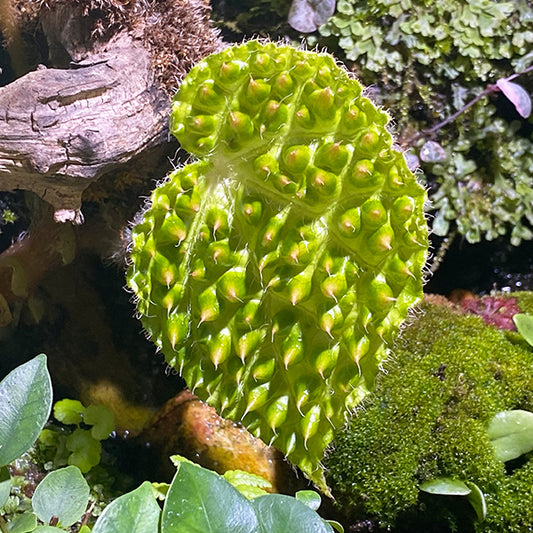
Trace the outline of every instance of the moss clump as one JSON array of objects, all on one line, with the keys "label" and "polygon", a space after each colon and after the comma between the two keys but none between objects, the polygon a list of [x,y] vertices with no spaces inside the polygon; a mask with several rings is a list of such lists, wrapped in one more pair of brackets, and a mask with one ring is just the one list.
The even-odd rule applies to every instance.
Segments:
[{"label": "moss clump", "polygon": [[[533,411],[533,351],[517,333],[503,331],[484,325],[479,317],[457,314],[452,308],[426,303],[422,307],[423,312],[395,343],[394,358],[388,365],[389,372],[381,376],[374,394],[346,429],[338,435],[335,448],[327,459],[329,474],[328,481],[339,504],[349,510],[351,521],[361,516],[370,517],[384,527],[395,526],[400,532],[426,522],[433,527],[440,523],[444,530],[491,532],[524,532],[533,525],[533,510],[531,488],[533,481],[533,460],[528,456],[520,458],[510,467],[495,458],[486,430],[489,420],[499,411],[514,409]],[[475,523],[473,509],[454,498],[420,495],[419,484],[439,476],[446,476],[476,483],[484,493],[487,504],[487,520]],[[529,311],[531,296],[518,299],[524,301],[523,310]]]}]

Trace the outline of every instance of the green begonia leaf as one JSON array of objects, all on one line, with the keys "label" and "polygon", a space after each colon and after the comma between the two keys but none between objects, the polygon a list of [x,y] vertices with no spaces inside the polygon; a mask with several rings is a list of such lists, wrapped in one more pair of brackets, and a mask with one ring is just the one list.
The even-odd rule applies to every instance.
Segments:
[{"label": "green begonia leaf", "polygon": [[146,481],[132,492],[122,495],[105,508],[102,514],[98,519],[93,529],[93,533],[154,533],[158,531],[158,526],[160,514],[160,509],[154,496],[150,482]]},{"label": "green begonia leaf", "polygon": [[61,528],[53,526],[45,525],[40,525],[38,526],[33,531],[32,529],[32,533],[56,533],[59,531],[65,532],[65,530]]},{"label": "green begonia leaf", "polygon": [[423,491],[431,494],[457,496],[465,496],[471,494],[471,489],[463,481],[446,477],[439,477],[422,483],[419,488]]},{"label": "green begonia leaf", "polygon": [[284,533],[288,532],[309,533],[333,533],[332,527],[326,522],[315,512],[303,503],[289,496],[277,494],[270,494],[250,500],[257,514],[259,521],[259,531],[262,533]]},{"label": "green begonia leaf", "polygon": [[267,494],[266,489],[271,488],[272,487],[271,483],[262,477],[251,473],[240,470],[229,470],[224,473],[223,477],[242,494],[249,499],[262,495]]},{"label": "green begonia leaf", "polygon": [[526,314],[520,313],[513,316],[513,320],[519,333],[529,344],[533,346],[533,316]]},{"label": "green begonia leaf", "polygon": [[519,457],[523,454],[533,450],[533,413],[522,410],[511,410],[497,413],[490,422],[487,431],[489,437],[495,450],[496,457],[505,462]]},{"label": "green begonia leaf", "polygon": [[0,384],[0,465],[6,465],[27,451],[35,441],[43,428],[50,414],[52,402],[52,390],[50,378],[46,365],[46,357],[43,353],[13,370]]},{"label": "green begonia leaf", "polygon": [[32,506],[39,519],[48,524],[53,516],[58,517],[58,524],[64,527],[69,527],[81,518],[87,507],[89,496],[89,487],[79,469],[73,465],[49,473],[37,487],[32,498]]},{"label": "green begonia leaf", "polygon": [[249,501],[220,475],[187,462],[181,462],[172,482],[163,508],[161,524],[161,533],[179,533],[183,532],[192,533],[259,533],[257,517]]},{"label": "green begonia leaf", "polygon": [[36,528],[37,524],[37,519],[34,513],[29,512],[25,512],[18,515],[12,520],[8,523],[7,530],[10,533],[28,533],[32,531]]}]

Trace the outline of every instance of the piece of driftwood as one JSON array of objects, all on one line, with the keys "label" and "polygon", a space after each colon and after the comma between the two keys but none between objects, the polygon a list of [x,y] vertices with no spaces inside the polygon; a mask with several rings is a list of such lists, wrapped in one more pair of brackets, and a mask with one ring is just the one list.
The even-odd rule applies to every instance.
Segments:
[{"label": "piece of driftwood", "polygon": [[0,190],[22,189],[32,191],[54,206],[58,220],[70,219],[78,222],[82,193],[92,181],[143,152],[167,141],[168,135],[167,119],[170,105],[168,97],[155,86],[148,51],[126,33],[116,36],[102,51],[89,55],[70,69],[43,68],[27,74],[0,90]]}]

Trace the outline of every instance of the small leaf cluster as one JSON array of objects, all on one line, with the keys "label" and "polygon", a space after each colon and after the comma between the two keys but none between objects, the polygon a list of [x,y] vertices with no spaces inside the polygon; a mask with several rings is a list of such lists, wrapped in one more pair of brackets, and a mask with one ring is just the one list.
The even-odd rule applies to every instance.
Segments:
[{"label": "small leaf cluster", "polygon": [[41,432],[39,439],[42,451],[46,454],[46,448],[55,455],[51,458],[55,467],[67,464],[76,466],[84,473],[89,472],[92,468],[100,463],[102,447],[101,441],[107,439],[114,430],[114,415],[110,410],[101,405],[90,405],[86,407],[78,400],[64,399],[55,403],[53,411],[55,419],[63,425],[62,427],[52,424]]},{"label": "small leaf cluster", "polygon": [[[487,0],[439,0],[432,2],[417,0],[339,0],[336,14],[320,29],[322,42],[332,50],[339,46],[347,58],[355,61],[354,68],[365,83],[374,85],[377,101],[394,109],[399,131],[404,131],[401,141],[403,147],[417,155],[430,190],[431,211],[435,213],[433,228],[436,235],[445,236],[456,231],[472,243],[508,235],[513,246],[533,238],[531,208],[533,164],[531,157],[533,150],[531,119],[527,120],[526,108],[530,105],[531,77],[525,75],[520,78],[521,101],[516,101],[516,90],[511,96],[515,109],[494,94],[477,102],[469,111],[460,115],[450,124],[436,130],[430,129],[457,112],[492,84],[509,94],[506,78],[527,69],[533,60],[530,44],[533,38],[533,22],[531,1],[507,2],[491,2]],[[445,150],[445,156],[438,161],[425,159],[423,151],[427,141],[439,143]]]},{"label": "small leaf cluster", "polygon": [[[46,365],[46,356],[42,354],[13,370],[0,384],[0,507],[5,509],[10,507],[10,494],[17,481],[11,477],[7,465],[23,455],[34,443],[49,417],[52,403],[52,389],[50,377]],[[79,520],[85,512],[88,503],[90,489],[78,468],[73,465],[50,473],[38,484],[34,492],[30,508],[15,509],[8,523],[4,517],[0,517],[0,530],[16,533],[63,531]],[[80,533],[88,529],[81,527]]]},{"label": "small leaf cluster", "polygon": [[[105,508],[92,528],[93,533],[112,533],[118,531],[132,533],[173,533],[177,531],[223,533],[227,532],[258,533],[283,533],[289,530],[298,533],[333,533],[334,528],[342,533],[342,527],[335,522],[328,523],[315,512],[320,504],[320,497],[312,491],[303,491],[294,497],[264,493],[268,483],[253,475],[242,472],[234,472],[224,477],[185,460],[176,457],[177,472],[166,493],[162,511],[156,499],[156,492],[147,480],[136,489],[117,498]],[[52,471],[37,484],[29,505],[17,508],[10,499],[10,494],[16,486],[16,480],[11,477],[7,465],[26,452],[32,446],[50,415],[52,400],[52,388],[45,355],[41,354],[10,373],[0,384],[0,530],[4,533],[49,533],[64,531],[80,521],[79,533],[90,533],[91,529],[85,522],[90,513],[87,509],[90,497],[90,489],[79,467],[72,465]],[[93,426],[94,438],[105,438],[112,424],[108,413],[84,407],[76,401],[67,400],[57,403],[54,410],[56,417],[66,423],[79,425],[83,419]],[[235,488],[227,479],[240,488]]]},{"label": "small leaf cluster", "polygon": [[336,14],[319,30],[323,37],[336,36],[340,47],[344,50],[348,59],[356,61],[365,69],[378,73],[385,68],[389,71],[400,73],[407,66],[417,63],[431,67],[435,76],[451,79],[462,77],[486,80],[492,75],[492,60],[522,57],[531,51],[529,45],[533,38],[533,22],[529,15],[531,8],[527,1],[515,2],[493,2],[489,0],[438,0],[431,2],[419,0],[338,0]]},{"label": "small leaf cluster", "polygon": [[437,212],[432,227],[436,235],[445,236],[453,226],[472,244],[484,239],[493,240],[508,233],[512,245],[519,245],[522,240],[532,240],[533,234],[533,140],[517,133],[522,123],[517,120],[511,123],[498,116],[496,107],[486,103],[477,105],[471,112],[467,125],[460,128],[459,138],[442,141],[450,157],[443,161],[425,165],[427,173],[441,184],[431,198],[432,208]]},{"label": "small leaf cluster", "polygon": [[[458,314],[448,308],[424,303],[423,313],[402,335],[395,345],[393,358],[371,398],[337,437],[335,448],[328,457],[329,483],[340,506],[349,510],[352,521],[363,515],[386,527],[395,525],[399,531],[418,530],[429,524],[469,531],[497,533],[526,531],[533,522],[533,473],[529,421],[533,407],[533,350],[514,332],[505,332],[483,324],[479,317]],[[467,484],[464,495],[469,495],[472,505],[450,497],[459,483]],[[452,480],[452,486],[443,487],[443,480]],[[434,494],[419,492],[426,487]]]}]

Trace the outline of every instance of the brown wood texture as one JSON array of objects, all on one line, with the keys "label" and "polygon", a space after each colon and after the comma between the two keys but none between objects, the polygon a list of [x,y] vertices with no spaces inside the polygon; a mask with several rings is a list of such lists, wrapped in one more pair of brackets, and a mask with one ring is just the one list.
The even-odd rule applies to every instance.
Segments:
[{"label": "brown wood texture", "polygon": [[55,208],[58,220],[68,219],[78,223],[82,192],[97,178],[146,151],[168,141],[168,128],[169,98],[154,81],[149,51],[126,31],[117,35],[111,41],[92,48],[83,44],[89,42],[76,18],[76,9],[66,6],[42,22],[47,32],[51,54],[56,54],[56,63],[70,59],[69,68],[41,68],[29,73],[0,89],[0,190],[22,189],[34,192]]}]

